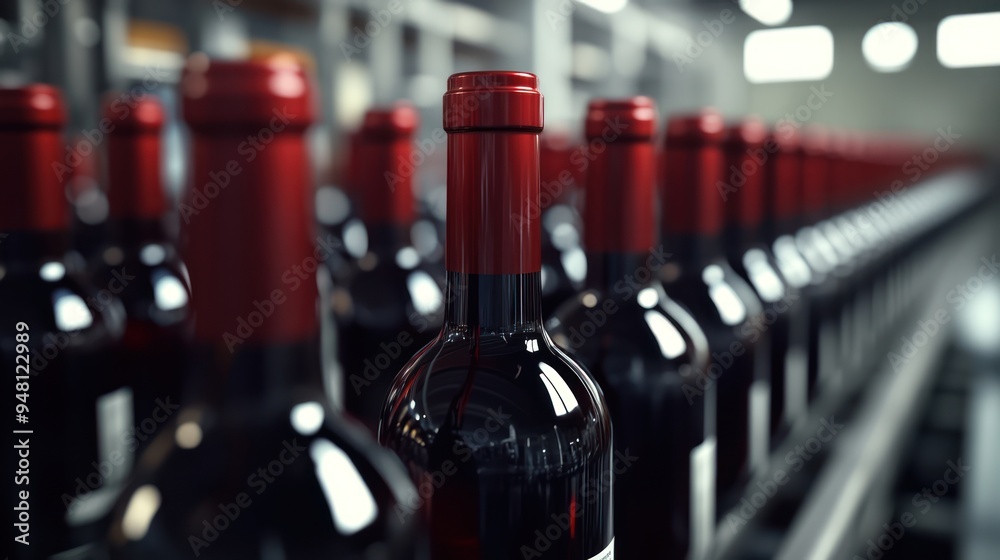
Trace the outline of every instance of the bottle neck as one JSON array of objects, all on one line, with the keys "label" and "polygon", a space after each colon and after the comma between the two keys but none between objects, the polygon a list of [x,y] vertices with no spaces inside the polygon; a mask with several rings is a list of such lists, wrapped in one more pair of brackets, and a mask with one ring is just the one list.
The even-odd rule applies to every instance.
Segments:
[{"label": "bottle neck", "polygon": [[670,255],[671,261],[683,267],[692,267],[699,268],[723,256],[723,243],[720,235],[700,234],[663,234],[663,247]]},{"label": "bottle neck", "polygon": [[620,139],[607,145],[604,151],[595,157],[587,171],[584,213],[584,246],[589,251],[604,253],[640,253],[649,251],[655,243],[656,234],[654,204],[655,196],[655,151],[652,142],[647,139],[637,140]]},{"label": "bottle neck", "polygon": [[724,218],[723,201],[719,187],[722,182],[722,171],[723,155],[718,145],[697,146],[668,144],[663,159],[661,196],[662,212],[661,234],[665,242],[669,242],[668,250],[693,256],[710,250],[712,256],[718,256]]},{"label": "bottle neck", "polygon": [[727,157],[728,167],[723,173],[726,195],[722,196],[726,215],[725,244],[730,256],[743,252],[757,243],[764,214],[764,202],[765,170],[762,166],[766,163],[766,155],[762,148],[740,144],[727,147]]},{"label": "bottle neck", "polygon": [[456,328],[469,328],[488,333],[499,334],[541,330],[543,317],[541,307],[541,278],[539,272],[520,274],[472,274],[448,271],[446,282],[445,330]]},{"label": "bottle neck", "polygon": [[585,283],[587,289],[599,291],[607,297],[619,297],[630,291],[636,291],[652,285],[657,277],[657,271],[665,263],[658,259],[656,254],[648,251],[636,252],[598,252],[587,250],[587,277]]},{"label": "bottle neck", "polygon": [[411,245],[410,227],[406,224],[398,223],[380,223],[367,226],[366,229],[368,237],[368,251],[377,255],[379,259],[394,258],[397,252],[404,247]]},{"label": "bottle neck", "polygon": [[[249,130],[196,131],[193,137],[193,187],[189,196],[189,207],[199,210],[186,214],[186,244],[184,258],[190,272],[195,320],[194,338],[198,341],[222,347],[232,353],[247,347],[292,344],[313,338],[318,330],[316,270],[318,266],[311,208],[312,184],[303,130],[289,127],[279,133],[250,160],[238,151]],[[214,188],[209,184],[225,183],[224,187]]]},{"label": "bottle neck", "polygon": [[453,132],[449,134],[448,147],[446,268],[450,272],[487,275],[531,274],[541,271],[538,133],[533,131],[495,131]]},{"label": "bottle neck", "polygon": [[802,169],[800,153],[779,150],[771,156],[771,163],[767,167],[767,177],[765,185],[765,229],[763,233],[768,240],[772,240],[783,235],[793,233],[797,228],[797,217],[802,206],[802,190],[800,185],[802,180]]},{"label": "bottle neck", "polygon": [[446,266],[447,270],[445,327],[467,326],[490,332],[511,332],[541,329],[541,283],[538,131],[529,130],[453,132],[449,134],[448,149]]},{"label": "bottle neck", "polygon": [[144,131],[131,132],[125,131],[111,133],[108,137],[107,174],[107,181],[109,209],[109,220],[158,220],[166,213],[167,204],[162,182],[160,131]]},{"label": "bottle neck", "polygon": [[369,227],[393,225],[406,227],[413,222],[414,216],[413,179],[414,169],[412,162],[413,150],[411,140],[408,136],[380,136],[376,135],[359,140],[355,148],[357,153],[351,155],[359,162],[356,169],[357,191],[361,220]]},{"label": "bottle neck", "polygon": [[68,165],[59,130],[55,128],[0,129],[0,197],[0,232],[30,231],[35,232],[54,231],[67,231],[69,220],[64,184],[72,173],[72,168]]},{"label": "bottle neck", "polygon": [[109,218],[106,223],[107,237],[117,244],[130,247],[139,247],[152,243],[168,243],[169,239],[162,218],[143,218],[129,217],[127,218]]}]

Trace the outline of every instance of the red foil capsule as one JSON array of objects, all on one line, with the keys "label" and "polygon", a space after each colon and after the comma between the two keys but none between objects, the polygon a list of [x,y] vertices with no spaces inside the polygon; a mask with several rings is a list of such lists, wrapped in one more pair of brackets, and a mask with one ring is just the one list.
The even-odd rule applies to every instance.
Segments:
[{"label": "red foil capsule", "polygon": [[832,184],[830,173],[829,142],[829,136],[825,129],[815,128],[808,131],[802,139],[802,173],[801,189],[802,210],[808,222],[825,217]]},{"label": "red foil capsule", "polygon": [[763,219],[764,211],[764,188],[766,180],[766,166],[770,155],[764,150],[767,131],[763,123],[756,119],[748,119],[726,129],[724,143],[726,166],[723,175],[724,189],[719,193],[725,203],[726,220],[729,225],[750,229],[757,228]]},{"label": "red foil capsule", "polygon": [[315,270],[324,253],[315,249],[312,213],[313,187],[304,132],[314,119],[311,83],[304,69],[295,60],[282,58],[251,61],[210,61],[197,54],[191,58],[182,76],[183,114],[192,132],[192,184],[185,203],[179,208],[186,235],[185,259],[190,269],[197,339],[213,342],[224,340],[230,347],[239,342],[277,342],[299,340],[317,330]]},{"label": "red foil capsule", "polygon": [[161,151],[161,134],[165,119],[162,105],[156,98],[149,96],[131,105],[120,101],[118,97],[108,96],[104,104],[103,118],[108,126],[107,179],[109,214],[112,219],[160,219],[167,210],[167,204],[162,182]]},{"label": "red foil capsule", "polygon": [[668,121],[667,131],[660,178],[663,230],[667,235],[697,235],[712,236],[721,233],[724,214],[722,197],[719,188],[722,179],[723,157],[721,145],[724,134],[724,123],[720,114],[710,109],[698,114],[674,117]]},{"label": "red foil capsule", "polygon": [[389,109],[370,110],[366,115],[354,147],[358,152],[351,157],[358,162],[356,166],[357,195],[360,202],[361,219],[368,225],[386,224],[409,225],[414,218],[413,180],[415,169],[412,159],[414,151],[412,145],[413,136],[419,125],[419,116],[415,109],[407,105],[400,105]]},{"label": "red foil capsule", "polygon": [[59,91],[50,85],[35,84],[17,88],[0,88],[0,164],[0,175],[3,179],[0,188],[0,231],[30,230],[35,231],[60,231],[68,228],[68,215],[64,185],[73,173],[73,155],[67,152],[62,141],[61,131],[65,122],[65,110]]},{"label": "red foil capsule", "polygon": [[579,146],[575,145],[569,135],[560,133],[554,134],[543,134],[540,139],[540,149],[541,205],[543,211],[553,205],[570,203],[573,199],[574,191],[583,184],[585,163],[586,160],[574,155],[579,153]]},{"label": "red foil capsule", "polygon": [[655,103],[647,97],[635,97],[623,100],[597,100],[590,103],[585,123],[585,133],[588,143],[603,143],[603,149],[594,151],[595,156],[587,169],[585,183],[586,203],[584,207],[585,234],[584,245],[589,252],[640,253],[650,250],[656,240],[655,212],[651,204],[655,200],[656,168],[654,139],[656,119]]},{"label": "red foil capsule", "polygon": [[802,153],[798,134],[794,128],[786,127],[771,132],[766,139],[764,146],[769,155],[769,161],[766,166],[765,193],[765,213],[772,221],[785,222],[795,219],[801,210],[801,178]]},{"label": "red foil capsule", "polygon": [[529,73],[496,71],[463,73],[450,76],[444,100],[444,127],[448,135],[447,214],[446,267],[449,271],[470,274],[518,274],[540,272],[539,137],[543,124],[543,98],[537,87],[537,77]]}]

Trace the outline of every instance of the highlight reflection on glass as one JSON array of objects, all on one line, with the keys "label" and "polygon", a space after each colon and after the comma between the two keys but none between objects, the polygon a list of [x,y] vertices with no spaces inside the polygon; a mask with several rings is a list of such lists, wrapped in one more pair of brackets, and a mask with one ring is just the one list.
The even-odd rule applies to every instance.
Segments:
[{"label": "highlight reflection on glass", "polygon": [[348,535],[356,533],[371,524],[377,517],[378,507],[370,490],[349,456],[339,447],[327,440],[321,439],[311,443],[310,454],[316,465],[316,471],[329,506],[335,524],[343,534]]}]

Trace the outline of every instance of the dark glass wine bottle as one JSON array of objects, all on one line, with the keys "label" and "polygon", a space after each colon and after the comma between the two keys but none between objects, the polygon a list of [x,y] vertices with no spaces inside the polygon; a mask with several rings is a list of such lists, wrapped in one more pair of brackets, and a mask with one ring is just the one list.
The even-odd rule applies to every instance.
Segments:
[{"label": "dark glass wine bottle", "polygon": [[436,339],[411,359],[395,380],[382,416],[379,440],[402,457],[418,487],[420,499],[411,504],[410,514],[423,514],[428,524],[433,560],[525,558],[537,555],[565,559],[613,558],[612,479],[614,475],[611,422],[602,393],[587,373],[554,345],[542,325],[540,290],[540,223],[535,212],[539,199],[538,136],[542,128],[542,99],[535,75],[518,72],[472,72],[450,76],[444,102],[444,127],[448,134],[448,224],[446,254],[447,278],[445,325]]},{"label": "dark glass wine bottle", "polygon": [[410,559],[414,547],[412,528],[396,511],[414,492],[398,462],[326,404],[319,371],[317,284],[316,271],[330,248],[319,245],[312,215],[312,183],[304,131],[315,120],[311,84],[300,63],[280,56],[253,61],[211,61],[201,54],[192,56],[182,74],[183,115],[192,132],[192,187],[180,210],[186,214],[184,256],[190,270],[195,321],[188,373],[200,389],[200,400],[177,413],[175,422],[153,441],[141,457],[132,482],[118,501],[109,535],[112,558],[153,560],[189,557],[235,560],[342,558]]},{"label": "dark glass wine bottle", "polygon": [[85,281],[82,257],[70,251],[69,216],[64,186],[69,170],[66,148],[61,135],[66,115],[59,91],[50,86],[41,84],[0,90],[0,242],[0,356],[9,376],[11,420],[4,439],[9,477],[5,477],[5,497],[10,505],[3,525],[9,558],[90,557],[106,529],[110,504],[130,470],[129,432],[133,427],[131,396],[126,377],[108,361],[109,350],[122,333],[124,315],[121,303],[108,290],[96,291]]},{"label": "dark glass wine bottle", "polygon": [[803,135],[800,143],[801,171],[799,183],[801,206],[801,226],[795,233],[796,246],[812,271],[814,286],[810,294],[810,316],[808,338],[808,368],[809,376],[808,393],[810,402],[820,395],[822,386],[829,381],[839,364],[841,295],[843,291],[843,280],[847,275],[846,264],[819,225],[827,214],[830,174],[830,162],[828,158],[829,139],[825,129],[813,128]]},{"label": "dark glass wine bottle", "polygon": [[356,194],[368,239],[368,253],[353,264],[344,281],[341,299],[350,300],[334,306],[340,336],[339,345],[340,360],[344,373],[343,393],[346,410],[360,419],[374,432],[377,428],[382,406],[395,375],[415,352],[428,343],[440,329],[443,317],[443,295],[434,270],[425,263],[411,241],[415,202],[413,195],[414,169],[410,162],[413,149],[413,136],[418,127],[418,113],[409,105],[399,105],[394,108],[369,111],[359,132],[353,156],[358,159]]},{"label": "dark glass wine bottle", "polygon": [[599,139],[609,122],[618,125],[623,131],[589,162],[585,182],[584,220],[586,224],[584,243],[588,260],[586,289],[560,307],[546,325],[555,343],[564,348],[592,373],[605,394],[614,422],[615,447],[620,453],[638,460],[615,475],[615,554],[621,558],[701,558],[709,545],[714,524],[715,436],[706,429],[714,424],[714,396],[701,394],[696,371],[706,372],[709,362],[708,340],[689,313],[668,297],[658,280],[657,272],[668,261],[657,239],[656,206],[655,106],[650,98],[638,97],[632,99],[591,101],[585,125],[587,141]]},{"label": "dark glass wine bottle", "polygon": [[704,374],[717,392],[716,424],[717,444],[717,518],[724,516],[737,502],[751,474],[751,458],[768,454],[769,396],[767,389],[770,372],[761,304],[750,286],[727,264],[723,247],[724,202],[718,186],[722,179],[724,122],[718,113],[706,111],[695,115],[673,117],[669,120],[661,172],[662,237],[665,248],[672,254],[671,261],[659,271],[667,293],[690,311],[707,336],[711,353],[711,362]]},{"label": "dark glass wine bottle", "polygon": [[814,282],[818,277],[800,252],[794,237],[802,222],[801,207],[801,153],[798,133],[792,126],[783,126],[768,133],[764,143],[768,158],[764,166],[764,212],[762,238],[771,251],[778,269],[788,284],[799,291],[800,298],[792,315],[791,338],[785,358],[784,409],[777,418],[772,405],[772,430],[793,426],[804,419],[808,408],[810,376],[809,371],[809,338],[815,291],[820,288]]},{"label": "dark glass wine bottle", "polygon": [[[800,289],[786,279],[763,236],[766,174],[770,159],[778,150],[777,143],[767,142],[767,128],[757,119],[748,119],[727,128],[724,143],[726,155],[723,195],[726,207],[725,245],[728,261],[735,271],[754,288],[755,293],[764,306],[762,330],[770,344],[770,371],[765,383],[769,385],[770,399],[769,425],[772,447],[781,441],[790,427],[787,410],[800,410],[807,385],[806,364],[803,360],[807,341],[804,335],[807,326],[800,312]],[[766,454],[753,457],[754,464],[763,468],[767,460]]]},{"label": "dark glass wine bottle", "polygon": [[164,122],[164,110],[156,98],[148,96],[129,105],[110,97],[105,104],[103,116],[111,125],[106,142],[106,170],[109,213],[106,243],[90,267],[89,275],[94,284],[116,295],[123,303],[126,315],[125,332],[115,351],[115,368],[127,378],[133,393],[135,432],[130,444],[133,451],[141,451],[182,404],[183,354],[189,330],[187,323],[190,295],[187,272],[163,223],[168,207],[161,177],[161,134]]}]

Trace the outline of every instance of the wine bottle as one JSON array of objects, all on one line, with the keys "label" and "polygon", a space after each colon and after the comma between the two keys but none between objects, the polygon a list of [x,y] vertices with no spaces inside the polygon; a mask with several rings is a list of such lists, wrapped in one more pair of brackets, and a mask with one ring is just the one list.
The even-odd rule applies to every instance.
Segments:
[{"label": "wine bottle", "polygon": [[164,123],[164,109],[156,98],[148,96],[129,105],[109,96],[105,103],[102,116],[110,125],[106,143],[106,170],[109,213],[106,243],[90,266],[89,275],[95,285],[104,287],[122,300],[126,315],[124,336],[115,349],[116,370],[126,376],[133,393],[135,431],[130,438],[130,446],[137,452],[141,451],[182,404],[183,378],[183,350],[187,341],[190,292],[186,269],[164,225],[168,207],[161,177],[161,134]]},{"label": "wine bottle", "polygon": [[708,340],[689,313],[669,298],[658,281],[657,272],[667,261],[657,238],[656,206],[655,106],[650,98],[640,97],[620,100],[595,100],[589,104],[585,126],[586,140],[597,142],[611,122],[623,131],[596,154],[586,170],[584,216],[586,226],[584,244],[588,259],[586,289],[559,307],[546,326],[554,341],[587,368],[604,391],[614,422],[615,448],[626,456],[638,456],[634,465],[617,474],[615,484],[615,553],[620,558],[702,558],[710,542],[714,519],[714,434],[706,431],[714,422],[714,396],[702,396],[696,371],[706,372],[709,362]]},{"label": "wine bottle", "polygon": [[366,115],[352,156],[358,159],[356,195],[368,238],[368,253],[352,265],[343,284],[344,298],[349,297],[349,304],[334,306],[340,337],[340,361],[344,371],[344,393],[346,410],[360,419],[374,432],[377,428],[382,406],[395,376],[413,353],[428,343],[440,329],[443,316],[443,295],[434,270],[424,262],[411,240],[415,201],[413,194],[414,169],[409,162],[413,149],[413,136],[418,127],[418,113],[407,104],[391,108],[370,110]]},{"label": "wine bottle", "polygon": [[819,287],[816,283],[817,275],[800,252],[793,237],[802,224],[801,203],[801,156],[799,136],[795,129],[789,126],[772,130],[767,134],[764,145],[769,157],[764,166],[764,214],[762,238],[774,257],[777,266],[788,284],[799,292],[800,298],[792,315],[791,340],[786,353],[784,384],[784,409],[782,415],[776,417],[772,402],[772,430],[792,427],[803,419],[808,409],[810,376],[809,372],[810,324],[813,318],[814,293]]},{"label": "wine bottle", "polygon": [[124,315],[121,303],[106,287],[97,292],[85,279],[83,258],[70,250],[68,207],[63,185],[71,172],[61,134],[66,112],[59,91],[50,85],[40,84],[0,89],[0,174],[4,178],[0,191],[0,355],[10,378],[13,424],[4,437],[9,473],[4,492],[10,506],[5,517],[4,530],[10,558],[89,557],[106,529],[110,504],[129,470],[132,459],[127,434],[133,427],[131,393],[124,377],[108,359],[109,351],[122,334]]},{"label": "wine bottle", "polygon": [[540,223],[533,209],[539,204],[539,165],[538,136],[543,127],[542,98],[532,73],[494,71],[451,75],[444,101],[444,128],[448,134],[447,219],[445,324],[436,339],[411,359],[394,381],[382,415],[378,438],[404,460],[421,496],[406,512],[427,519],[432,560],[525,558],[537,555],[580,560],[613,558],[612,479],[614,475],[611,422],[602,393],[584,369],[555,347],[543,327],[540,294]]},{"label": "wine bottle", "polygon": [[724,122],[718,112],[704,111],[698,114],[673,117],[668,122],[661,172],[662,238],[665,247],[672,255],[671,261],[659,271],[667,293],[690,311],[708,338],[711,361],[705,374],[717,392],[715,431],[717,435],[717,518],[721,518],[736,504],[751,473],[751,457],[766,456],[769,412],[767,345],[761,304],[750,287],[731,267],[725,259],[723,247],[724,202],[718,187],[722,179]]},{"label": "wine bottle", "polygon": [[314,120],[312,86],[300,62],[279,55],[252,61],[214,61],[199,53],[190,57],[180,82],[184,117],[192,132],[192,187],[179,211],[187,216],[183,254],[190,268],[195,323],[188,371],[200,390],[198,401],[176,413],[176,421],[151,444],[140,459],[132,482],[118,501],[109,535],[112,559],[172,559],[191,556],[214,559],[411,558],[414,527],[394,511],[414,492],[403,470],[393,457],[327,405],[319,370],[317,284],[316,271],[331,248],[317,243],[312,213],[312,185],[304,131]]},{"label": "wine bottle", "polygon": [[[766,170],[769,160],[779,147],[767,142],[767,129],[761,121],[751,118],[727,127],[724,142],[726,161],[724,197],[726,214],[725,244],[728,261],[738,275],[753,287],[756,295],[764,306],[761,330],[765,332],[770,344],[770,370],[759,391],[770,392],[769,427],[772,447],[780,441],[790,428],[786,411],[790,406],[793,410],[801,408],[802,402],[789,403],[788,399],[800,399],[806,388],[807,374],[803,360],[806,341],[802,336],[806,330],[799,313],[801,292],[786,279],[762,235],[765,201]],[[764,468],[768,459],[765,453],[751,459],[757,467]]]}]

